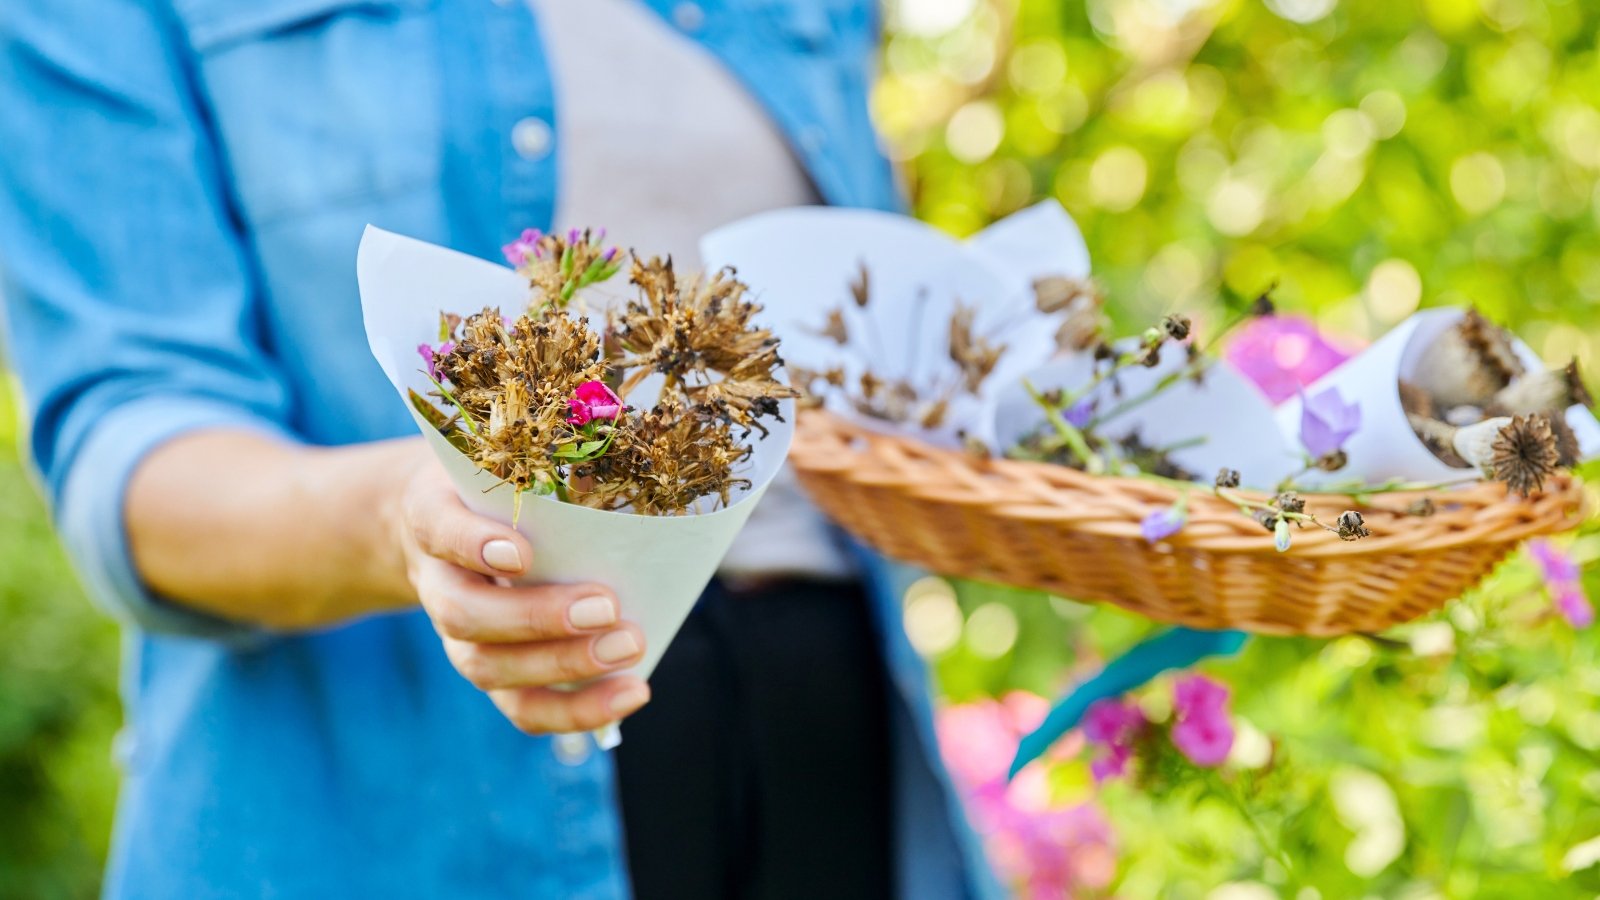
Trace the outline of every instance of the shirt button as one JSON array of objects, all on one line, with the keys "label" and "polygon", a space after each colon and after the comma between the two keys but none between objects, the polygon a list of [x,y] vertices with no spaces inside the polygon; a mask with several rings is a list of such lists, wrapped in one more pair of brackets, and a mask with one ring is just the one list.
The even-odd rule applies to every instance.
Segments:
[{"label": "shirt button", "polygon": [[704,25],[705,17],[704,10],[699,4],[691,2],[684,2],[673,7],[672,16],[673,21],[677,27],[686,32],[696,32]]},{"label": "shirt button", "polygon": [[587,761],[591,753],[591,738],[586,734],[561,734],[554,736],[552,742],[553,751],[558,761],[567,766],[578,766]]},{"label": "shirt button", "polygon": [[553,134],[550,124],[544,120],[536,117],[528,117],[517,122],[513,127],[511,134],[512,145],[518,154],[523,158],[530,161],[537,161],[549,155],[553,141]]}]

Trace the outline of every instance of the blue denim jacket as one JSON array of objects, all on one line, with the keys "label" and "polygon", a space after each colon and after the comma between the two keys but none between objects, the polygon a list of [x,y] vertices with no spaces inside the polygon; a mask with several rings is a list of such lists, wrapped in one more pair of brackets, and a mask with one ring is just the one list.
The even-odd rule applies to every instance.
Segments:
[{"label": "blue denim jacket", "polygon": [[[119,508],[129,471],[155,445],[196,428],[233,426],[328,446],[410,434],[414,428],[364,346],[354,274],[356,244],[367,223],[490,257],[509,234],[550,223],[558,184],[552,131],[560,127],[535,21],[523,0],[7,0],[0,9],[0,233],[11,354],[34,422],[29,443],[62,530],[92,591],[131,621],[123,789],[106,894],[113,897],[324,896],[611,898],[628,893],[609,760],[559,740],[525,738],[451,669],[421,613],[378,616],[315,634],[269,634],[184,611],[148,595],[130,567]],[[881,207],[898,204],[890,169],[877,151],[866,108],[877,16],[868,0],[702,0],[699,7],[649,2],[717,55],[771,111],[829,203]],[[989,895],[994,889],[934,754],[924,673],[900,630],[893,586],[879,576],[874,590],[893,682],[901,892],[917,899]]]}]

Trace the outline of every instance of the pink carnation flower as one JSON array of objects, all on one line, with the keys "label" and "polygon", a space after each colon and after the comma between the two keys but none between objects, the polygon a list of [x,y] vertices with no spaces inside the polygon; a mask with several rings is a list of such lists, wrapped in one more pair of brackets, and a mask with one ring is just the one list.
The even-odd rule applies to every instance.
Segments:
[{"label": "pink carnation flower", "polygon": [[566,421],[570,424],[581,426],[597,420],[615,420],[622,412],[622,402],[612,389],[600,381],[589,381],[579,386],[573,398],[568,401],[570,413]]}]

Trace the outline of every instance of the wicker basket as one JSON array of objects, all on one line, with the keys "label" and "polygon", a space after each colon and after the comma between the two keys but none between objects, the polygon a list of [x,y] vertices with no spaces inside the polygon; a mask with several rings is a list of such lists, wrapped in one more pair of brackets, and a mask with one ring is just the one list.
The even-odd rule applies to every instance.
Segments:
[{"label": "wicker basket", "polygon": [[[1079,600],[1108,602],[1157,620],[1201,628],[1322,636],[1377,631],[1434,610],[1474,586],[1526,538],[1572,529],[1582,519],[1583,485],[1565,475],[1530,500],[1508,495],[1502,485],[1487,483],[1436,495],[1437,513],[1423,518],[1404,513],[1415,496],[1392,493],[1361,509],[1373,536],[1352,544],[1313,527],[1297,531],[1290,551],[1276,552],[1271,534],[1207,491],[1192,492],[1188,525],[1176,537],[1153,546],[1141,537],[1141,519],[1176,500],[1175,489],[1146,480],[1089,476],[1061,466],[1004,460],[978,461],[964,454],[864,429],[828,413],[814,410],[803,413],[790,457],[804,487],[827,514],[860,539],[889,556],[947,575],[1031,588]],[[1352,504],[1348,497],[1307,495],[1308,509],[1329,521]]]}]

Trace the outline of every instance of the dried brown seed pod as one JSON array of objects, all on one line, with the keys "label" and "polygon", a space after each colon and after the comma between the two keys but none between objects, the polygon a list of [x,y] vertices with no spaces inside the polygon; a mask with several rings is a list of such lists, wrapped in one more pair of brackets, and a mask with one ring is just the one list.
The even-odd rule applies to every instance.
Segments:
[{"label": "dried brown seed pod", "polygon": [[1496,394],[1524,373],[1524,368],[1514,349],[1514,341],[1510,333],[1492,323],[1473,308],[1467,312],[1456,326],[1443,333],[1424,349],[1410,378],[1413,382],[1431,395],[1435,403],[1442,408],[1465,406],[1485,407],[1492,402]]},{"label": "dried brown seed pod", "polygon": [[1503,427],[1492,444],[1491,468],[1495,479],[1506,484],[1510,490],[1525,496],[1542,489],[1546,479],[1554,475],[1559,469],[1560,452],[1548,416],[1516,416],[1510,424]]}]

